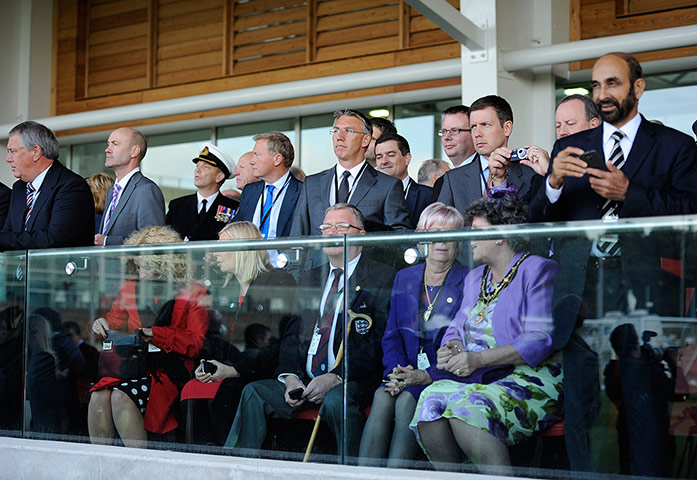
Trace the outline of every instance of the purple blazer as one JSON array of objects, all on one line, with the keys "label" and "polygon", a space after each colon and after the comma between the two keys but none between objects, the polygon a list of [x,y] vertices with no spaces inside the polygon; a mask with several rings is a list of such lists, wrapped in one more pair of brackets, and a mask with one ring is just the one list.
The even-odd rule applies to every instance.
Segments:
[{"label": "purple blazer", "polygon": [[[425,262],[399,271],[394,280],[391,298],[390,311],[385,332],[382,340],[384,375],[389,374],[398,364],[403,366],[410,365],[417,369],[417,356],[419,352],[419,325],[420,315],[419,302],[423,291],[422,284],[425,267]],[[443,377],[443,371],[436,371],[436,351],[440,344],[440,338],[460,308],[463,292],[464,279],[469,270],[460,263],[456,259],[445,281],[430,321],[439,327],[429,331],[422,344],[432,366],[428,370],[431,376]],[[409,387],[405,389],[417,398],[426,385]]]},{"label": "purple blazer", "polygon": [[[501,292],[492,316],[492,325],[494,336],[499,347],[512,344],[528,365],[535,367],[553,352],[552,339],[552,306],[554,283],[558,268],[557,262],[533,255],[524,260],[511,284]],[[469,273],[465,279],[464,292],[461,308],[442,340],[443,345],[449,340],[464,340],[464,324],[470,312],[477,302],[484,266],[480,266]],[[510,264],[509,268],[521,257],[523,253],[517,253]]]}]

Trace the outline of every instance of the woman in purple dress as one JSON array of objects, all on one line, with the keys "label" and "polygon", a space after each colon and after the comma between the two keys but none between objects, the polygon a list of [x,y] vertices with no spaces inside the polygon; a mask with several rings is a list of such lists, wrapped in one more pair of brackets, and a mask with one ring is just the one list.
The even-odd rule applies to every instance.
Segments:
[{"label": "woman in purple dress", "polygon": [[[555,262],[524,252],[525,242],[517,238],[471,241],[473,260],[484,264],[467,274],[461,308],[445,334],[437,354],[437,368],[455,374],[460,380],[445,379],[433,382],[422,392],[411,425],[425,451],[436,468],[459,470],[466,456],[476,465],[511,465],[507,447],[561,420],[562,374],[560,360],[553,354],[551,313],[554,282],[558,267]],[[500,193],[493,198],[483,198],[472,203],[467,210],[468,220],[474,229],[486,228],[493,225],[525,223],[527,209],[512,194]],[[407,383],[430,383],[429,379],[420,374]]]}]

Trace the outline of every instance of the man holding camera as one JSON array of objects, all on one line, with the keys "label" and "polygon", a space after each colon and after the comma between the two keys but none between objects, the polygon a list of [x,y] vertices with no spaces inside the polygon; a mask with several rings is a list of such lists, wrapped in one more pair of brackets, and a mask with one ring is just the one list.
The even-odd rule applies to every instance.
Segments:
[{"label": "man holding camera", "polygon": [[473,201],[487,194],[492,187],[507,186],[514,186],[520,198],[526,196],[530,190],[532,180],[535,176],[535,171],[530,167],[537,164],[524,158],[511,158],[513,151],[508,148],[508,141],[513,129],[513,114],[510,104],[502,97],[495,95],[489,95],[476,100],[469,108],[469,124],[476,154],[472,162],[447,172],[443,177],[443,184],[438,201],[454,207],[464,214],[468,205]]}]

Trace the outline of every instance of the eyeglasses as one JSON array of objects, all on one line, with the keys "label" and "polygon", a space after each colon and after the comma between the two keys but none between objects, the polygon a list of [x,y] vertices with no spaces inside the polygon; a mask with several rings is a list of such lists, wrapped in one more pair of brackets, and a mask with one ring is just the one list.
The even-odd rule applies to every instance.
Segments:
[{"label": "eyeglasses", "polygon": [[466,132],[471,132],[471,129],[464,129],[455,128],[451,129],[439,129],[437,132],[440,137],[442,137],[446,135],[446,134],[450,134],[452,136],[458,136]]},{"label": "eyeglasses", "polygon": [[329,130],[329,132],[331,136],[335,136],[336,134],[341,133],[345,135],[351,135],[355,134],[366,135],[368,134],[361,131],[357,131],[350,128],[342,128],[334,127]]},{"label": "eyeglasses", "polygon": [[8,154],[15,155],[21,150],[25,148],[22,146],[17,147],[19,148],[13,149],[8,148],[7,150]]},{"label": "eyeglasses", "polygon": [[340,222],[336,224],[322,224],[318,227],[322,233],[325,233],[335,229],[337,233],[344,233],[348,232],[350,228],[354,228],[361,231],[361,228],[346,222]]}]

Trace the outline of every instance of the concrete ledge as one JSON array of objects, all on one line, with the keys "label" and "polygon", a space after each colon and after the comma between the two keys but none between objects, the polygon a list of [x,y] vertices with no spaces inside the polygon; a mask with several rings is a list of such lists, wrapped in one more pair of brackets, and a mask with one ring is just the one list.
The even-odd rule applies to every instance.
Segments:
[{"label": "concrete ledge", "polygon": [[84,444],[0,437],[0,478],[19,480],[65,479],[78,480],[124,480],[128,479],[205,480],[306,480],[313,478],[324,480],[383,480],[391,478],[422,480],[426,477],[430,479],[461,479],[465,478],[493,480],[504,477],[411,470],[405,470],[295,462],[234,457]]}]

